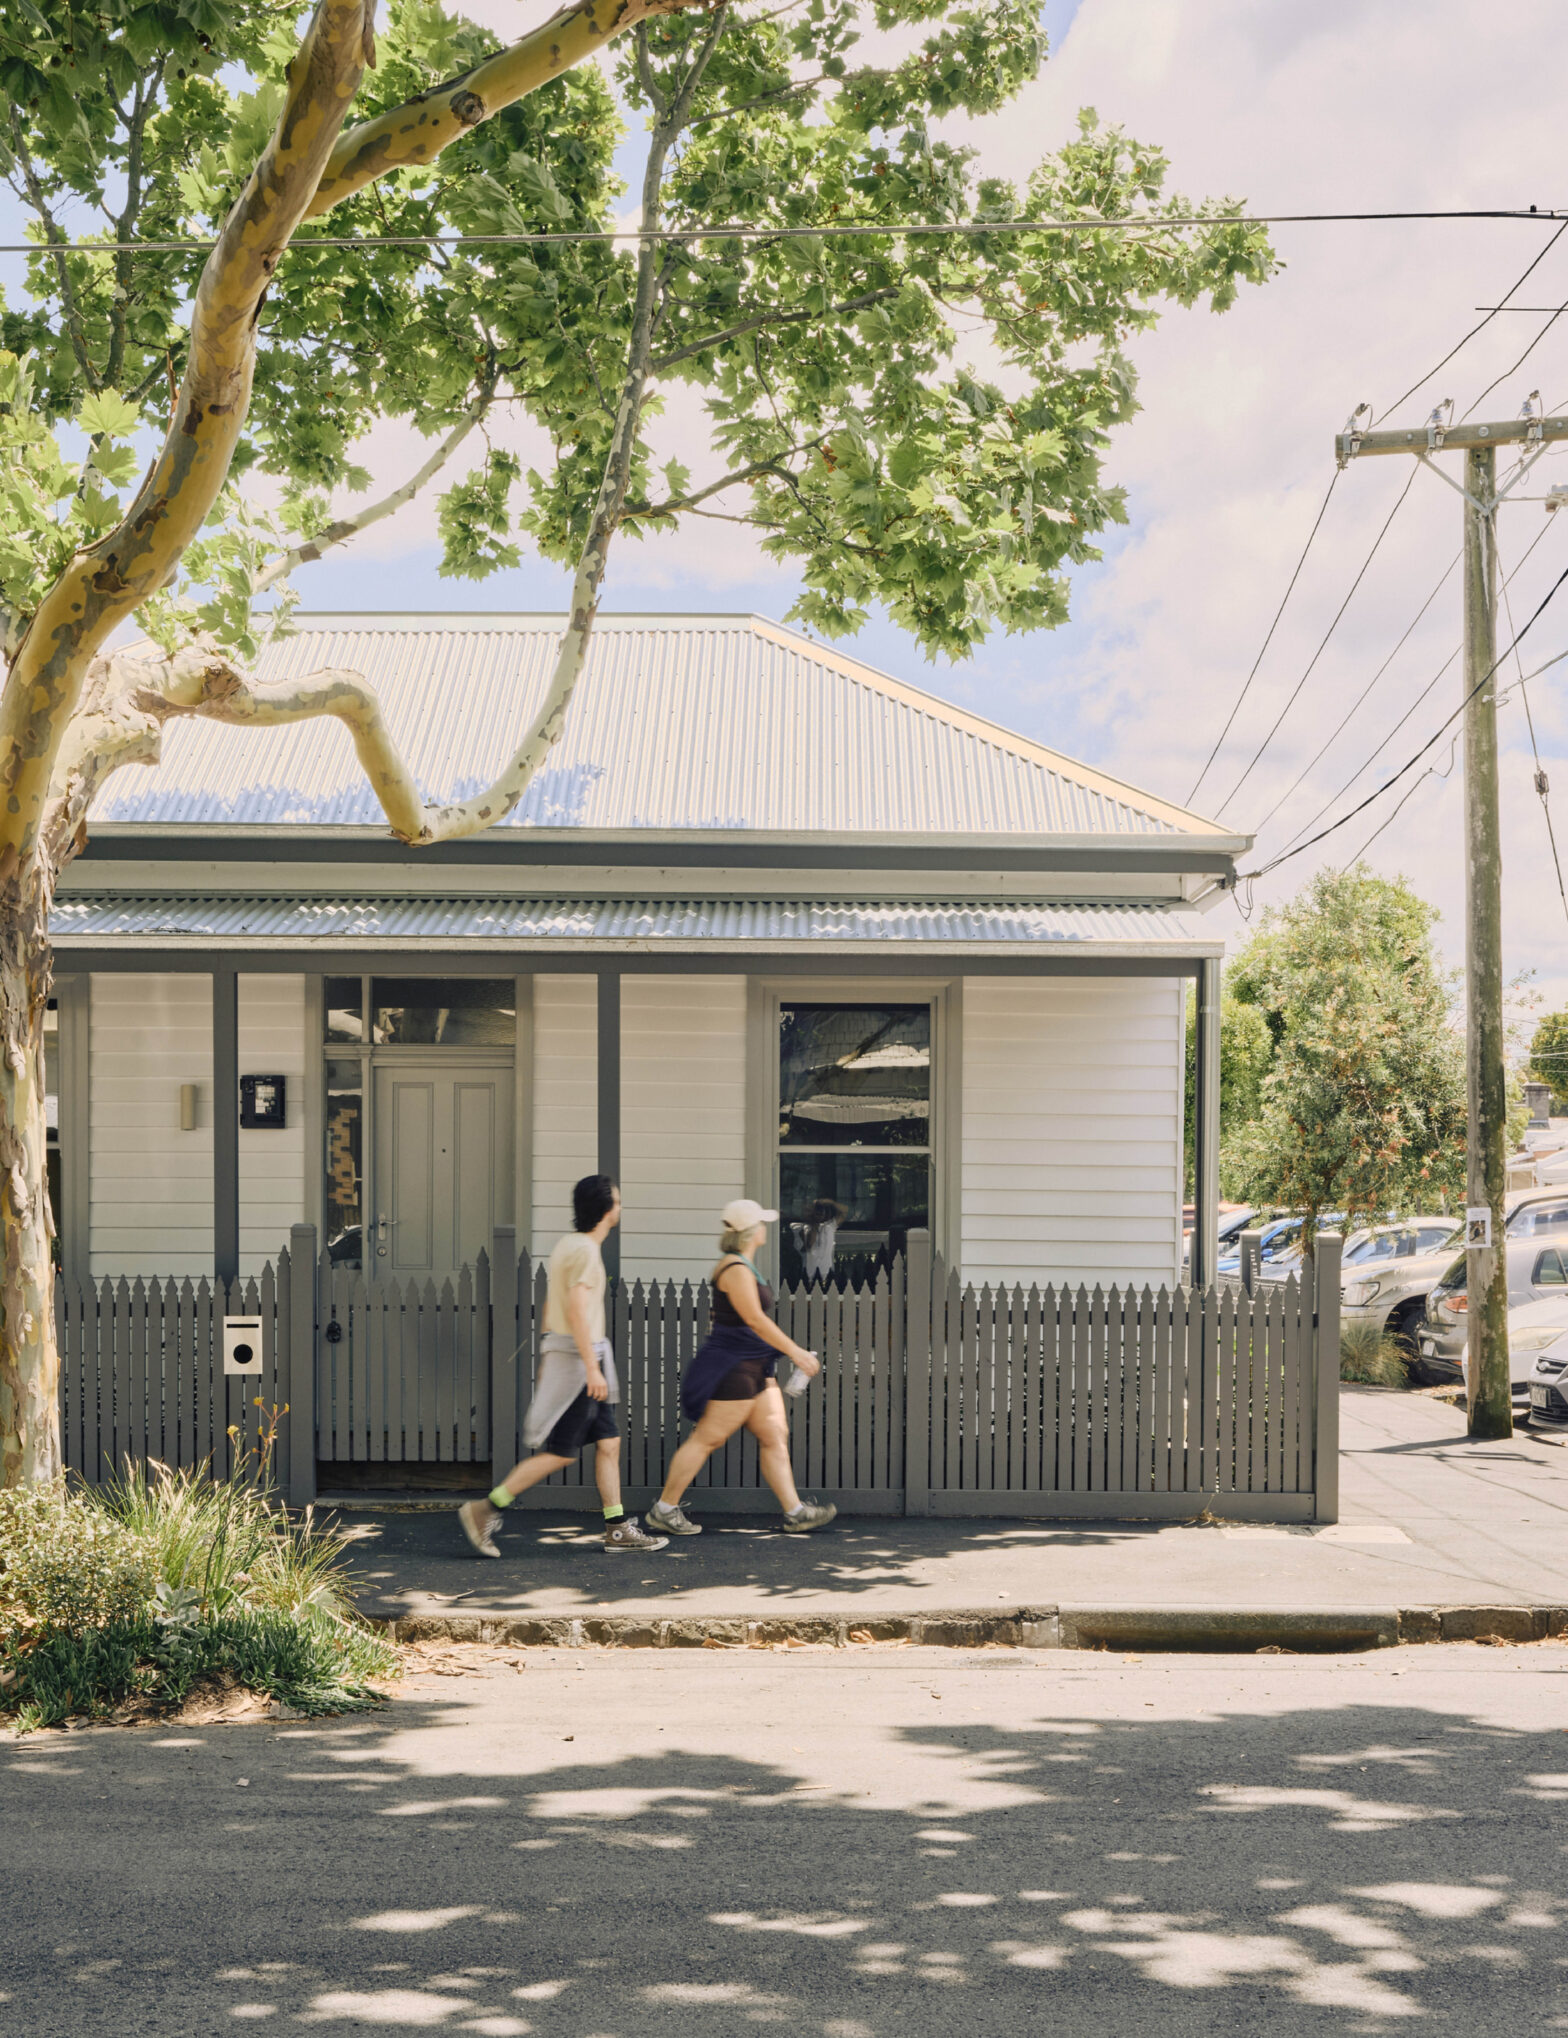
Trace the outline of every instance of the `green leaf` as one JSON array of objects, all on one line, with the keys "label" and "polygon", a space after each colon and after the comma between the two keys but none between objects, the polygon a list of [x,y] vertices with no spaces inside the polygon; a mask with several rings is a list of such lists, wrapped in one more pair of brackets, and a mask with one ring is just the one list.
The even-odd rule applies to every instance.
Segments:
[{"label": "green leaf", "polygon": [[139,421],[139,413],[136,405],[118,394],[106,391],[88,394],[78,408],[76,422],[88,433],[110,437],[124,437],[134,431]]}]

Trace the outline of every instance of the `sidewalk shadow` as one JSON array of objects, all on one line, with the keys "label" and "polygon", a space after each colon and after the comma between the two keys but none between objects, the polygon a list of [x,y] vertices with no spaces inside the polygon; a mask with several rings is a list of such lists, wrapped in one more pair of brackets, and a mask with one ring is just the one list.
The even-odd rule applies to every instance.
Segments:
[{"label": "sidewalk shadow", "polygon": [[[1062,1547],[1107,1548],[1153,1536],[1175,1524],[1146,1522],[1105,1523],[845,1517],[808,1538],[782,1535],[775,1516],[709,1515],[700,1538],[672,1541],[668,1550],[643,1557],[604,1553],[593,1516],[533,1510],[510,1517],[498,1531],[501,1561],[475,1560],[450,1513],[444,1511],[345,1517],[357,1536],[348,1554],[365,1612],[386,1613],[439,1599],[467,1611],[520,1610],[522,1593],[535,1611],[560,1611],[614,1601],[679,1611],[684,1593],[725,1587],[778,1604],[830,1594],[847,1600],[896,1585],[925,1598],[934,1590],[922,1567],[956,1558]],[[964,1587],[973,1599],[995,1600],[993,1579],[985,1574]],[[1043,1574],[1034,1596],[1050,1600],[1049,1576]],[[963,1596],[947,1590],[941,1603],[958,1604]]]}]

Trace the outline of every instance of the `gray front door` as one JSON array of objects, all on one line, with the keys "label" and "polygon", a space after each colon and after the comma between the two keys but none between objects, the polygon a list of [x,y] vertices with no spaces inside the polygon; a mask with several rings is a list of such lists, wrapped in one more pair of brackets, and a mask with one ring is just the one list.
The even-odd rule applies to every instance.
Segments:
[{"label": "gray front door", "polygon": [[514,1154],[514,1080],[511,1066],[455,1065],[449,1055],[379,1066],[375,1071],[375,1190],[367,1271],[376,1277],[445,1279],[489,1249],[495,1224],[510,1221]]}]

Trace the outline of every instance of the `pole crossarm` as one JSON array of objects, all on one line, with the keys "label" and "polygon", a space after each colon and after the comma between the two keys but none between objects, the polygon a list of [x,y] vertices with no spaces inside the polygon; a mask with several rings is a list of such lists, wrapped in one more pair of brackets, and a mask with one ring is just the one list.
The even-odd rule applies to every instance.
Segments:
[{"label": "pole crossarm", "polygon": [[1343,469],[1353,459],[1371,455],[1404,454],[1442,450],[1470,450],[1505,444],[1568,441],[1568,418],[1521,418],[1501,423],[1459,424],[1430,431],[1426,424],[1398,430],[1339,433],[1335,439],[1336,463]]}]

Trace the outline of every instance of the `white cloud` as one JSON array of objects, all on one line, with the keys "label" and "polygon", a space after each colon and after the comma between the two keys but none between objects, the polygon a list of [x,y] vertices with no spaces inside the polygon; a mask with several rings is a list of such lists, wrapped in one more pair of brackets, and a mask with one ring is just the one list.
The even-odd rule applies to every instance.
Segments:
[{"label": "white cloud", "polygon": [[[964,669],[931,668],[887,627],[867,633],[866,656],[1170,797],[1184,799],[1257,651],[1332,472],[1332,436],[1363,397],[1381,409],[1440,359],[1546,243],[1544,224],[1436,221],[1277,227],[1284,272],[1225,316],[1174,312],[1136,347],[1144,412],[1117,436],[1108,470],[1128,490],[1131,525],[1074,588],[1074,621],[1056,636],[996,641]],[[1482,11],[1466,0],[1329,0],[1314,9],[1262,0],[1082,0],[1041,79],[1013,109],[970,130],[988,166],[1021,179],[1037,156],[1068,138],[1085,103],[1169,153],[1172,188],[1194,196],[1230,193],[1268,211],[1455,209],[1550,202],[1562,183],[1557,78],[1568,50],[1568,17],[1550,0]],[[1459,542],[1458,498],[1423,472],[1295,708],[1226,817],[1257,827],[1399,638]],[[1403,462],[1382,460],[1348,471],[1232,739],[1196,804],[1218,802],[1300,677],[1406,477]],[[1518,698],[1502,714],[1508,967],[1536,966],[1555,1003],[1568,999],[1568,919],[1558,898]],[[775,596],[781,614],[793,590],[736,525],[693,524],[678,536],[617,550],[606,595],[616,608],[680,593],[695,608]],[[1258,845],[1272,853],[1362,762],[1458,642],[1458,580],[1440,595],[1370,699]],[[1404,871],[1442,908],[1451,951],[1463,938],[1458,773],[1444,785],[1426,782],[1369,854],[1378,868]],[[1545,320],[1505,313],[1405,408],[1412,419],[1449,394],[1462,410],[1523,351]],[[1568,403],[1568,316],[1484,406],[1509,417],[1531,387]],[[1515,584],[1513,615],[1521,623],[1568,560],[1568,516],[1548,532]],[[1532,690],[1543,762],[1568,794],[1561,678],[1547,674]],[[1259,888],[1259,899],[1286,895],[1309,875],[1317,855],[1351,852],[1388,812],[1388,801]],[[1394,739],[1387,757],[1401,762],[1459,701],[1456,666]],[[1568,235],[1521,292],[1522,303],[1551,306],[1568,298]],[[1503,513],[1502,558],[1514,562],[1543,527],[1538,504]],[[1530,637],[1528,666],[1568,643],[1568,590]],[[689,402],[674,392],[666,442],[689,445]],[[428,544],[428,526],[398,520],[381,545]],[[488,608],[512,601],[503,575],[467,597]],[[487,0],[474,12],[516,33],[516,10]],[[330,565],[304,589],[310,602],[332,605]],[[1568,460],[1550,457],[1539,472],[1568,477]]]}]

